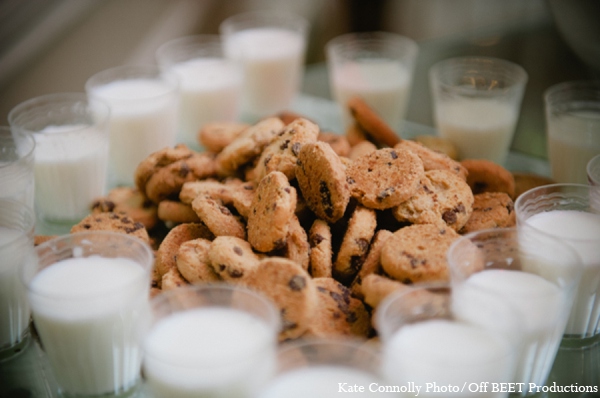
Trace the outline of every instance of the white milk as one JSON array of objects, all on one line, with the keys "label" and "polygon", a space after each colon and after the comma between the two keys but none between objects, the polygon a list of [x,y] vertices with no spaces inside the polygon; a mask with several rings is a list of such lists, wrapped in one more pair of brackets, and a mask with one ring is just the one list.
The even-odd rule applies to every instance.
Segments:
[{"label": "white milk", "polygon": [[518,115],[513,105],[497,101],[490,100],[470,99],[461,98],[438,102],[435,113],[436,120],[441,136],[447,138],[457,146],[460,158],[487,159],[496,163],[503,164],[508,150],[510,146]]},{"label": "white milk", "polygon": [[70,222],[77,221],[89,214],[89,207],[93,200],[104,194],[106,185],[106,173],[108,162],[108,141],[105,133],[94,128],[81,125],[49,126],[34,135],[36,142],[34,167],[36,207],[38,212],[45,220]]},{"label": "white milk", "polygon": [[[446,320],[429,320],[404,326],[397,330],[384,345],[382,352],[384,362],[383,371],[388,383],[394,385],[406,385],[411,382],[422,387],[418,397],[467,397],[478,396],[466,388],[458,392],[435,390],[433,383],[439,388],[451,385],[462,389],[465,384],[488,382],[510,382],[514,369],[512,349],[509,343],[498,334],[461,322]],[[485,396],[502,397],[507,393],[490,393]],[[416,393],[407,393],[403,395],[414,397]]]},{"label": "white milk", "polygon": [[192,146],[198,146],[197,136],[201,127],[208,122],[221,121],[236,121],[239,113],[239,106],[242,83],[241,71],[229,61],[217,58],[198,58],[172,65],[171,70],[179,76],[181,84],[180,93],[180,109],[178,142],[182,142]]},{"label": "white milk", "polygon": [[25,259],[28,246],[33,247],[33,243],[29,237],[23,232],[18,230],[0,226],[0,348],[13,345],[19,341],[28,327],[30,314],[25,289],[19,278],[19,272]]},{"label": "white milk", "polygon": [[193,309],[176,313],[158,321],[145,340],[144,372],[149,388],[155,396],[172,398],[189,397],[248,397],[259,388],[271,377],[275,369],[276,334],[264,322],[255,316],[240,310],[220,307]]},{"label": "white milk", "polygon": [[133,79],[112,82],[91,89],[90,94],[107,102],[110,106],[111,111],[109,124],[110,136],[110,159],[111,185],[133,185],[135,170],[140,162],[153,152],[175,144],[176,138],[178,107],[176,91],[166,83],[149,79]]},{"label": "white milk", "polygon": [[149,282],[142,267],[132,260],[125,258],[106,258],[95,256],[83,258],[71,258],[60,261],[40,271],[30,283],[28,293],[34,321],[57,381],[64,390],[72,394],[90,395],[107,393],[133,387],[139,378],[141,359],[140,341],[142,330],[142,321],[146,319]]},{"label": "white milk", "polygon": [[[539,384],[543,383],[552,364],[562,335],[561,320],[561,312],[564,308],[565,297],[557,286],[537,275],[526,272],[496,269],[489,269],[472,275],[462,284],[456,286],[455,291],[465,287],[473,286],[497,295],[518,311],[519,323],[514,322],[515,318],[504,320],[497,319],[498,326],[495,330],[513,339],[516,334],[521,336],[523,346],[519,349],[519,356],[517,360],[516,381],[527,383],[531,382]],[[506,329],[509,321],[517,330]]]},{"label": "white milk", "polygon": [[548,155],[552,171],[552,176],[555,181],[561,183],[574,183],[587,184],[586,166],[590,159],[600,153],[600,112],[585,112],[581,111],[551,117],[547,125]]},{"label": "white milk", "polygon": [[317,365],[315,366],[298,368],[284,373],[275,378],[258,396],[258,398],[314,398],[343,396],[345,392],[352,391],[349,396],[379,396],[383,393],[376,390],[381,386],[386,386],[383,382],[373,375],[359,370],[341,366],[325,365]]},{"label": "white milk", "polygon": [[581,257],[584,266],[582,278],[576,294],[575,300],[565,333],[575,335],[587,334],[593,335],[599,332],[600,308],[600,215],[586,212],[571,210],[555,210],[536,214],[527,219],[526,223],[555,236],[562,238],[576,250]]},{"label": "white milk", "polygon": [[345,127],[351,126],[353,120],[345,104],[354,96],[359,96],[371,107],[375,110],[382,119],[393,129],[397,131],[404,116],[408,102],[410,86],[410,73],[406,68],[396,62],[383,60],[371,60],[360,62],[348,62],[336,67],[332,74],[332,86],[336,100],[342,108]]},{"label": "white milk", "polygon": [[255,118],[261,117],[281,111],[289,107],[299,88],[302,79],[305,42],[304,37],[299,33],[284,29],[276,28],[254,28],[240,31],[227,36],[224,44],[227,57],[242,62],[244,73],[244,84],[242,104],[243,113]]}]

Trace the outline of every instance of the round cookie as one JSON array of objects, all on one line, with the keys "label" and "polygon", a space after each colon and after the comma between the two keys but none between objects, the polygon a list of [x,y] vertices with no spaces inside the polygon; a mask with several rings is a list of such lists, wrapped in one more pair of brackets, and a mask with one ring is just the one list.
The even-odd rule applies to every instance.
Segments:
[{"label": "round cookie", "polygon": [[300,223],[296,215],[295,215],[290,219],[289,231],[284,250],[283,257],[287,258],[299,264],[304,270],[308,271],[310,259],[309,258],[310,246],[308,242],[308,238],[306,232]]},{"label": "round cookie", "polygon": [[473,194],[477,194],[485,192],[504,192],[514,199],[515,191],[515,181],[512,173],[497,163],[483,159],[466,159],[460,162],[468,171],[467,182],[472,190]]},{"label": "round cookie", "polygon": [[209,151],[214,153],[218,153],[237,138],[240,134],[250,126],[249,124],[232,121],[216,121],[214,122],[210,122],[203,125],[198,134],[198,142]]},{"label": "round cookie", "polygon": [[91,214],[87,216],[71,228],[71,233],[90,231],[110,231],[122,233],[137,237],[146,243],[150,244],[150,239],[147,230],[141,222],[134,221],[127,213],[121,212],[107,212],[105,213]]},{"label": "round cookie", "polygon": [[[232,203],[233,191],[235,188],[235,184],[231,183],[227,184],[213,179],[205,179],[207,180],[193,181],[184,183],[179,194],[179,199],[184,203],[191,204],[196,197],[200,195],[207,195],[213,198],[221,200],[223,203],[228,205]],[[241,184],[243,181],[235,179]]]},{"label": "round cookie", "polygon": [[243,278],[251,272],[257,267],[260,260],[259,256],[254,253],[250,244],[246,240],[231,236],[219,236],[214,239],[208,251],[208,258],[213,270],[217,274],[224,280],[232,282],[238,281]]},{"label": "round cookie", "polygon": [[318,219],[313,222],[309,232],[310,254],[310,272],[313,278],[326,277],[332,277],[332,260],[333,256],[332,247],[332,237],[330,228],[327,222],[319,219]]},{"label": "round cookie", "polygon": [[196,213],[200,219],[210,230],[216,236],[234,236],[242,239],[246,239],[246,229],[244,223],[227,208],[220,200],[212,198],[206,195],[199,195],[192,203],[192,208]]},{"label": "round cookie", "polygon": [[217,155],[216,161],[219,173],[227,175],[235,172],[242,166],[251,161],[261,153],[266,145],[270,143],[275,137],[285,126],[283,122],[277,117],[271,117],[262,120],[246,129]]},{"label": "round cookie", "polygon": [[418,142],[410,140],[404,140],[395,146],[396,149],[404,149],[412,151],[421,159],[425,171],[436,170],[446,170],[454,173],[466,181],[468,172],[466,168],[459,162],[452,159],[445,154],[437,152],[424,146],[424,145]]},{"label": "round cookie", "polygon": [[369,274],[363,280],[361,286],[361,291],[364,297],[364,302],[371,307],[375,308],[389,295],[397,291],[408,291],[413,289],[413,287],[377,274]]},{"label": "round cookie", "polygon": [[167,234],[161,243],[156,253],[156,260],[155,265],[158,272],[161,276],[167,273],[170,269],[177,268],[176,259],[180,246],[185,242],[196,239],[201,238],[213,241],[214,236],[204,224],[200,223],[187,223],[178,225],[171,229]]},{"label": "round cookie", "polygon": [[449,274],[446,253],[449,247],[460,235],[450,228],[441,227],[431,224],[415,224],[398,230],[386,241],[381,254],[381,265],[387,275],[401,282],[411,284],[423,282],[448,282]]},{"label": "round cookie", "polygon": [[317,289],[310,275],[296,263],[288,259],[277,257],[268,257],[261,260],[255,269],[244,278],[244,283],[251,288],[255,289],[262,293],[274,303],[280,311],[282,323],[279,339],[284,340],[297,338],[306,332],[314,318],[318,303],[318,294]]},{"label": "round cookie", "polygon": [[177,252],[176,259],[177,268],[181,275],[191,284],[199,284],[222,281],[221,279],[214,271],[210,264],[208,253],[211,246],[211,241],[203,238],[199,238],[183,242],[180,246]]},{"label": "round cookie", "polygon": [[334,277],[344,283],[349,282],[360,270],[364,262],[377,225],[375,211],[358,205],[351,216],[339,250],[333,266]]},{"label": "round cookie", "polygon": [[457,147],[452,143],[449,139],[437,136],[431,135],[419,135],[414,137],[414,141],[415,141],[436,152],[444,154],[456,161],[459,159]]},{"label": "round cookie", "polygon": [[158,204],[158,218],[163,221],[177,224],[184,223],[200,222],[199,217],[189,204],[186,204],[178,201],[164,200]]},{"label": "round cookie", "polygon": [[385,209],[397,206],[415,194],[419,187],[420,180],[424,177],[425,173],[422,162],[417,155],[408,150],[398,150],[390,148],[385,148],[374,151],[355,160],[346,170],[347,180],[353,197],[357,199],[363,206],[375,209]]},{"label": "round cookie", "polygon": [[328,144],[323,142],[306,143],[300,151],[297,158],[295,175],[301,192],[308,206],[318,217],[331,223],[335,222],[343,216],[350,198],[350,193],[346,179],[345,168],[338,156]]},{"label": "round cookie", "polygon": [[362,290],[362,282],[368,275],[375,274],[379,274],[381,271],[381,264],[380,259],[383,246],[387,239],[394,234],[390,231],[383,229],[377,231],[373,238],[366,258],[361,268],[350,286],[353,297],[364,298]]},{"label": "round cookie", "polygon": [[485,192],[480,194],[474,195],[473,211],[468,221],[459,232],[464,234],[480,230],[494,228],[504,228],[516,226],[516,219],[513,200],[504,192]]},{"label": "round cookie", "polygon": [[547,185],[556,183],[551,178],[532,173],[524,172],[512,172],[515,182],[515,188],[514,199],[518,198],[521,194],[531,189],[535,188],[539,186]]},{"label": "round cookie", "polygon": [[162,149],[151,154],[143,160],[137,167],[134,174],[134,181],[137,188],[144,194],[146,185],[151,176],[159,169],[177,161],[190,158],[195,153],[184,144],[179,144],[172,148],[168,147]]},{"label": "round cookie", "polygon": [[351,148],[350,144],[345,136],[341,135],[331,132],[320,132],[316,140],[320,141],[325,142],[331,146],[335,153],[339,156],[348,156],[350,152]]},{"label": "round cookie", "polygon": [[413,197],[393,209],[393,215],[398,221],[419,224],[434,224],[442,226],[446,225],[458,232],[466,224],[472,212],[473,196],[471,189],[463,179],[452,172],[445,170],[430,170],[425,173],[426,177],[421,182],[421,187]]},{"label": "round cookie", "polygon": [[232,204],[239,214],[247,220],[249,216],[251,211],[252,203],[255,193],[255,182],[247,182],[240,185],[235,188],[232,194]]},{"label": "round cookie", "polygon": [[131,187],[118,187],[109,191],[106,197],[95,200],[92,205],[91,210],[92,214],[107,212],[126,212],[135,222],[141,222],[149,230],[153,228],[158,223],[157,212],[157,208],[155,204],[144,196],[137,188]]},{"label": "round cookie", "polygon": [[332,278],[314,278],[313,281],[317,288],[319,300],[316,313],[307,331],[304,336],[317,338],[342,337],[366,338],[370,331],[371,318],[362,301],[352,297],[351,296],[350,290]]},{"label": "round cookie", "polygon": [[392,147],[401,141],[394,131],[364,100],[359,97],[353,97],[347,102],[347,106],[351,115],[367,134],[377,143]]},{"label": "round cookie", "polygon": [[296,190],[290,185],[286,176],[282,172],[275,171],[270,173],[260,181],[256,189],[256,192],[253,198],[250,211],[247,222],[248,240],[253,248],[261,252],[268,252],[284,247],[288,235],[290,220],[295,212],[297,200]]}]

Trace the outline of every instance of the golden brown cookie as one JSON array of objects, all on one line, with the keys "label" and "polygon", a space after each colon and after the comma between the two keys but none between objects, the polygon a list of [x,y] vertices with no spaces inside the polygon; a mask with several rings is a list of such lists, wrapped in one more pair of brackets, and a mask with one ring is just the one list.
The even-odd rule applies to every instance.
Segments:
[{"label": "golden brown cookie", "polygon": [[410,150],[416,154],[420,158],[423,163],[424,169],[425,171],[436,170],[447,170],[459,176],[466,181],[468,172],[466,168],[461,163],[454,160],[442,153],[440,153],[426,147],[419,142],[408,140],[404,140],[395,146],[396,149],[403,149]]},{"label": "golden brown cookie", "polygon": [[182,223],[192,223],[200,221],[199,217],[189,204],[186,204],[179,201],[167,200],[162,200],[158,205],[158,218],[163,221],[177,224]]},{"label": "golden brown cookie", "polygon": [[318,219],[317,218],[312,225],[309,232],[310,254],[310,272],[313,278],[326,277],[332,277],[332,260],[333,256],[332,247],[332,239],[330,227],[326,221]]},{"label": "golden brown cookie", "polygon": [[270,252],[276,249],[280,249],[284,247],[288,234],[290,221],[295,212],[297,200],[296,191],[290,184],[286,176],[278,170],[270,173],[261,180],[254,195],[249,216],[247,222],[248,240],[253,248],[261,252]]},{"label": "golden brown cookie", "polygon": [[425,174],[422,162],[417,155],[408,150],[385,148],[374,151],[355,160],[346,170],[347,180],[353,197],[357,199],[363,206],[375,209],[385,209],[394,207],[407,200],[417,192],[421,180]]},{"label": "golden brown cookie", "polygon": [[364,297],[364,302],[374,309],[389,295],[397,291],[409,291],[413,289],[413,287],[381,275],[373,274],[365,276],[360,287]]},{"label": "golden brown cookie", "polygon": [[171,269],[177,268],[176,259],[180,246],[185,242],[201,238],[212,241],[215,237],[203,223],[187,223],[178,225],[171,229],[160,244],[156,254],[156,261],[155,265],[158,272],[161,276],[165,274]]},{"label": "golden brown cookie", "polygon": [[500,165],[491,161],[483,159],[466,159],[460,162],[468,171],[467,182],[471,188],[474,194],[486,192],[504,192],[514,199],[515,191],[515,181],[512,173]]},{"label": "golden brown cookie", "polygon": [[380,259],[383,246],[387,239],[394,234],[390,231],[383,229],[377,231],[373,238],[366,258],[361,268],[351,284],[351,292],[354,297],[364,298],[364,295],[362,291],[362,282],[368,275],[375,274],[379,274],[381,271],[381,264]]},{"label": "golden brown cookie", "polygon": [[184,203],[191,204],[196,197],[200,195],[206,195],[220,200],[227,205],[231,204],[233,200],[233,192],[238,184],[242,184],[242,180],[234,179],[227,183],[226,183],[212,179],[204,179],[206,180],[192,181],[184,183],[179,194],[179,199]]},{"label": "golden brown cookie", "polygon": [[237,138],[246,129],[251,125],[244,123],[232,121],[216,121],[214,122],[210,122],[203,125],[198,134],[198,142],[209,151],[214,153],[218,153]]},{"label": "golden brown cookie", "polygon": [[536,187],[546,185],[553,184],[556,182],[548,177],[542,176],[534,173],[524,172],[512,172],[515,183],[515,188],[514,199],[518,198],[518,196],[527,191]]},{"label": "golden brown cookie", "polygon": [[345,168],[338,156],[328,144],[323,142],[306,143],[300,151],[296,163],[296,169],[295,173],[300,190],[308,206],[318,217],[331,223],[335,222],[343,216],[350,198],[350,192],[346,178]]},{"label": "golden brown cookie", "polygon": [[386,274],[399,281],[405,283],[436,282],[448,282],[449,274],[446,253],[451,244],[460,237],[454,230],[448,227],[441,227],[431,224],[417,224],[398,229],[385,243],[381,255],[381,265]]},{"label": "golden brown cookie", "polygon": [[70,232],[73,233],[89,231],[110,231],[122,233],[137,237],[146,243],[150,244],[150,239],[147,231],[143,224],[135,221],[127,214],[123,212],[116,213],[114,212],[108,212],[106,213],[90,214],[72,227]]},{"label": "golden brown cookie", "polygon": [[259,256],[253,251],[251,246],[246,240],[231,236],[218,236],[213,240],[208,252],[208,257],[212,268],[222,279],[231,282],[238,282],[256,268],[260,260]]},{"label": "golden brown cookie", "polygon": [[182,143],[172,148],[171,147],[167,147],[152,153],[141,162],[136,169],[134,175],[134,180],[136,186],[142,194],[146,193],[145,188],[148,181],[155,173],[159,169],[177,161],[190,158],[195,152]]},{"label": "golden brown cookie", "polygon": [[162,276],[161,289],[162,291],[166,291],[176,289],[185,286],[190,285],[183,277],[179,272],[177,268],[172,268],[166,273]]},{"label": "golden brown cookie", "polygon": [[232,195],[232,204],[239,214],[246,219],[249,217],[255,193],[255,189],[256,185],[254,182],[246,182],[234,188]]},{"label": "golden brown cookie", "polygon": [[328,143],[334,151],[338,156],[347,156],[350,152],[351,148],[350,144],[345,136],[331,132],[320,132],[317,139],[320,141]]},{"label": "golden brown cookie", "polygon": [[155,227],[158,221],[157,214],[157,209],[156,205],[142,194],[137,188],[131,187],[118,187],[110,190],[106,197],[100,198],[94,201],[92,205],[91,212],[93,214],[107,212],[126,212],[135,222],[141,222],[149,230]]},{"label": "golden brown cookie", "polygon": [[464,234],[480,230],[494,228],[504,228],[516,226],[516,220],[513,201],[505,192],[485,192],[474,196],[473,212],[468,221],[460,231],[461,234]]},{"label": "golden brown cookie", "polygon": [[221,278],[214,271],[210,263],[208,253],[211,246],[211,241],[201,238],[185,241],[180,246],[177,252],[176,259],[177,268],[181,275],[191,284],[201,284],[221,281]]},{"label": "golden brown cookie", "polygon": [[444,154],[456,161],[459,159],[457,147],[452,143],[449,139],[437,136],[431,135],[419,135],[414,137],[414,141],[415,141],[436,152]]},{"label": "golden brown cookie", "polygon": [[306,232],[300,223],[296,215],[291,218],[289,225],[289,230],[282,256],[291,260],[299,264],[304,270],[308,271],[310,261],[309,257],[310,247]]},{"label": "golden brown cookie", "polygon": [[192,201],[192,208],[196,213],[200,219],[210,230],[216,236],[234,236],[242,239],[246,239],[246,226],[239,217],[235,215],[219,200],[206,195],[200,195]]},{"label": "golden brown cookie", "polygon": [[353,97],[347,102],[347,106],[352,116],[367,134],[377,143],[387,146],[392,147],[400,142],[400,138],[394,131],[364,100],[359,97]]}]

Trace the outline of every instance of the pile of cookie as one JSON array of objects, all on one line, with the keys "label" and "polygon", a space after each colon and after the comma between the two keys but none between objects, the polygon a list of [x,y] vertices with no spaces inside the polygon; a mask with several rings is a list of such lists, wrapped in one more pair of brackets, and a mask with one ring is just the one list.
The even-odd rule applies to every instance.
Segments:
[{"label": "pile of cookie", "polygon": [[343,135],[322,131],[317,124],[302,116],[288,113],[266,118],[253,125],[217,122],[206,125],[199,134],[199,140],[206,150],[198,153],[183,145],[163,149],[152,154],[138,165],[135,175],[136,188],[117,188],[93,204],[92,213],[73,228],[73,232],[82,230],[109,229],[135,235],[154,246],[156,253],[152,294],[186,285],[222,282],[247,286],[263,293],[279,307],[282,320],[281,341],[306,336],[320,337],[343,336],[368,338],[374,334],[370,315],[385,296],[399,289],[410,289],[414,283],[448,281],[446,250],[461,234],[481,229],[514,226],[513,200],[516,188],[513,174],[499,165],[483,160],[456,160],[456,151],[449,142],[433,137],[416,140],[400,139],[361,99],[353,99],[348,105],[356,123]]}]

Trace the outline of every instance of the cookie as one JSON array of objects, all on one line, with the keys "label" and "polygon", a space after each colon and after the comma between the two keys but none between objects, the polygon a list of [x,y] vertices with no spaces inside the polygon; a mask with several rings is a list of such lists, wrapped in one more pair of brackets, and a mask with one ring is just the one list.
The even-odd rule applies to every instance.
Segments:
[{"label": "cookie", "polygon": [[286,110],[279,112],[276,116],[280,118],[285,125],[287,125],[298,119],[302,118],[309,119],[303,115],[300,114],[289,110]]},{"label": "cookie", "polygon": [[167,199],[177,199],[184,183],[190,181],[212,177],[216,175],[216,168],[214,156],[208,153],[195,153],[191,157],[176,161],[164,167],[160,168],[149,178],[145,187],[145,193],[148,198],[157,204],[162,200]]},{"label": "cookie", "polygon": [[370,141],[366,140],[358,143],[352,147],[347,157],[351,160],[355,160],[359,158],[364,155],[366,155],[377,150],[377,146]]},{"label": "cookie", "polygon": [[283,251],[282,256],[291,260],[299,264],[304,270],[308,271],[310,261],[309,257],[310,253],[310,246],[306,232],[299,222],[298,218],[295,214],[291,219],[289,225],[289,231]]},{"label": "cookie", "polygon": [[261,153],[266,145],[270,143],[275,137],[285,126],[283,122],[277,117],[271,117],[262,120],[246,129],[234,140],[219,153],[216,158],[217,167],[220,174],[228,175],[236,172],[242,166],[251,161]]},{"label": "cookie", "polygon": [[332,132],[320,132],[317,138],[318,142],[319,141],[325,142],[331,146],[335,153],[339,156],[343,156],[347,157],[349,155],[351,148],[350,144],[346,137]]},{"label": "cookie", "polygon": [[417,155],[408,150],[397,150],[389,148],[385,148],[374,151],[355,160],[346,170],[347,178],[352,197],[356,198],[363,206],[375,209],[384,209],[394,207],[407,200],[417,192],[421,180],[425,174],[422,162]]},{"label": "cookie", "polygon": [[249,124],[232,121],[216,121],[204,124],[198,133],[198,142],[209,151],[214,153],[218,153],[237,138],[240,134],[250,126]]},{"label": "cookie", "polygon": [[176,255],[176,261],[177,269],[187,282],[191,284],[198,284],[219,282],[221,279],[214,271],[210,263],[208,253],[211,246],[211,241],[203,238],[199,238],[183,242],[180,246]]},{"label": "cookie", "polygon": [[398,230],[386,241],[381,253],[381,265],[386,274],[396,280],[406,284],[425,282],[448,282],[449,274],[446,253],[449,247],[460,235],[448,227],[441,227],[431,224],[415,224]]},{"label": "cookie", "polygon": [[145,194],[145,188],[148,181],[157,170],[177,161],[190,158],[195,152],[182,143],[172,148],[171,147],[167,147],[152,153],[139,163],[134,173],[134,181],[136,186],[142,194]]},{"label": "cookie", "polygon": [[480,194],[474,195],[473,211],[469,219],[460,231],[461,234],[464,234],[480,230],[494,228],[506,228],[516,226],[516,218],[514,210],[514,202],[505,192],[485,192]]},{"label": "cookie", "polygon": [[185,286],[190,285],[183,277],[176,268],[172,268],[166,273],[162,277],[161,287],[161,291],[166,291],[176,289]]},{"label": "cookie", "polygon": [[432,170],[425,172],[425,177],[421,182],[421,186],[413,197],[393,209],[393,215],[398,221],[416,224],[433,224],[441,226],[448,226],[458,232],[467,222],[472,213],[473,197],[471,189],[463,179],[452,172],[445,170]]},{"label": "cookie", "polygon": [[296,191],[290,184],[286,176],[278,170],[270,173],[261,180],[257,187],[252,201],[251,208],[247,221],[247,232],[248,240],[255,250],[262,252],[269,252],[284,247],[289,231],[289,222],[295,212],[297,200]]},{"label": "cookie", "polygon": [[295,179],[295,168],[297,159],[303,145],[316,141],[319,133],[319,127],[306,119],[301,118],[295,120],[284,128],[271,143],[266,146],[259,159],[256,166],[254,180],[259,181],[265,176],[273,171],[279,171],[286,175],[289,180]]},{"label": "cookie", "polygon": [[337,155],[329,145],[323,142],[306,143],[300,151],[297,158],[295,175],[301,192],[308,206],[318,217],[331,223],[335,222],[343,216],[350,198],[350,192],[346,178],[345,168]]},{"label": "cookie", "polygon": [[369,137],[363,128],[355,121],[347,127],[345,132],[345,136],[351,146],[352,147],[363,141],[368,141]]},{"label": "cookie", "polygon": [[258,265],[260,258],[252,249],[251,245],[246,240],[231,236],[218,236],[212,242],[208,251],[208,258],[212,268],[222,279],[231,282],[235,282],[240,280],[254,270]]},{"label": "cookie", "polygon": [[123,212],[116,213],[114,212],[107,212],[105,213],[91,214],[87,216],[71,228],[71,233],[90,231],[110,231],[122,233],[133,236],[138,238],[146,243],[150,244],[150,238],[146,229],[142,223],[134,221],[129,215]]},{"label": "cookie", "polygon": [[416,154],[422,160],[425,171],[436,170],[446,170],[454,173],[466,181],[468,172],[466,168],[459,162],[452,159],[446,155],[435,151],[426,147],[419,142],[408,140],[404,140],[395,146],[396,149],[401,149],[410,150]]},{"label": "cookie", "polygon": [[499,164],[483,159],[466,159],[460,162],[468,171],[467,182],[472,190],[473,194],[477,194],[485,192],[504,192],[514,199],[515,192],[515,181],[512,173]]},{"label": "cookie", "polygon": [[448,139],[442,137],[431,135],[419,135],[412,138],[417,142],[434,151],[440,153],[444,154],[449,157],[453,160],[457,161],[459,159],[458,150],[454,143]]},{"label": "cookie", "polygon": [[155,227],[158,221],[156,205],[142,194],[137,188],[131,187],[118,187],[110,190],[105,197],[97,199],[92,203],[91,212],[93,214],[108,212],[123,212],[128,214],[134,221],[142,223],[149,230]]},{"label": "cookie", "polygon": [[245,285],[262,293],[278,307],[281,315],[281,329],[278,339],[283,340],[298,338],[307,331],[316,313],[318,302],[318,294],[316,286],[309,274],[296,263],[288,259],[277,257],[268,257],[261,260],[255,269],[244,278]]},{"label": "cookie", "polygon": [[242,239],[246,239],[246,229],[245,225],[238,216],[234,215],[222,202],[207,195],[200,195],[193,200],[191,206],[194,211],[202,221],[215,236],[234,236]]},{"label": "cookie", "polygon": [[374,309],[389,295],[398,291],[409,291],[413,289],[411,286],[405,284],[377,274],[369,274],[363,280],[361,286],[361,290],[363,294],[365,303]]},{"label": "cookie", "polygon": [[332,277],[332,260],[333,256],[331,231],[327,222],[318,218],[312,225],[309,231],[310,255],[310,272],[313,278],[326,277]]},{"label": "cookie", "polygon": [[362,282],[368,275],[375,274],[379,274],[381,271],[381,261],[380,263],[381,252],[384,244],[389,237],[394,234],[390,231],[383,229],[377,231],[373,238],[367,255],[363,263],[361,268],[350,286],[353,297],[364,298],[364,295],[362,291]]},{"label": "cookie", "polygon": [[351,115],[362,128],[375,142],[385,146],[393,147],[395,145],[400,142],[400,138],[395,132],[364,100],[359,97],[353,97],[347,102],[347,106]]},{"label": "cookie", "polygon": [[184,203],[191,204],[196,197],[200,195],[206,195],[220,200],[227,205],[232,204],[233,200],[233,192],[237,186],[243,183],[241,180],[235,179],[227,183],[222,182],[212,179],[206,179],[198,181],[192,181],[184,183],[179,194],[179,199]]},{"label": "cookie", "polygon": [[232,195],[232,204],[239,214],[247,220],[251,211],[252,203],[255,193],[255,182],[246,182],[234,188]]},{"label": "cookie", "polygon": [[155,265],[158,272],[161,276],[165,274],[171,269],[177,268],[176,259],[180,246],[185,242],[201,238],[212,241],[215,237],[203,223],[187,223],[178,225],[171,229],[162,241],[156,253],[156,260]]},{"label": "cookie", "polygon": [[167,200],[163,200],[158,205],[158,218],[163,221],[176,224],[185,223],[193,223],[198,222],[201,220],[189,204],[186,204],[179,201]]},{"label": "cookie", "polygon": [[347,228],[340,247],[333,265],[334,277],[338,280],[344,283],[351,281],[360,270],[367,255],[370,243],[374,235],[376,226],[376,216],[375,211],[358,205],[349,219]]},{"label": "cookie", "polygon": [[541,186],[546,185],[553,184],[556,182],[548,177],[542,176],[534,173],[522,172],[514,171],[516,172],[512,172],[515,183],[515,188],[514,199],[518,198],[521,194],[531,189]]},{"label": "cookie", "polygon": [[362,301],[355,298],[351,297],[350,290],[332,278],[315,278],[313,281],[317,288],[319,301],[316,312],[310,325],[303,337],[326,338],[366,338],[370,331],[370,315]]}]

